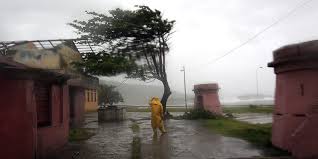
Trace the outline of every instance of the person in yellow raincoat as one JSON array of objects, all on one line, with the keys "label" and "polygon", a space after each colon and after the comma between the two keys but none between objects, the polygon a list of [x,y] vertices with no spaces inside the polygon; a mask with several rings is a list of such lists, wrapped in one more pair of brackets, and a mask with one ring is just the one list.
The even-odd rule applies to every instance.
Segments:
[{"label": "person in yellow raincoat", "polygon": [[164,127],[163,120],[163,107],[158,97],[154,97],[150,100],[151,112],[151,123],[153,130],[154,134],[157,134],[157,130],[159,127],[159,129],[162,133],[166,133],[166,131]]}]

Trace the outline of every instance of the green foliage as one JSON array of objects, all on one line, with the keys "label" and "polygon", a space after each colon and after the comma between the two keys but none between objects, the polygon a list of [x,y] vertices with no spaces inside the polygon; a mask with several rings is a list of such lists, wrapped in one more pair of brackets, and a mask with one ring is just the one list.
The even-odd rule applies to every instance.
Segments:
[{"label": "green foliage", "polygon": [[93,43],[105,47],[102,51],[96,54],[91,54],[84,56],[83,62],[75,64],[84,73],[98,75],[115,75],[123,72],[127,74],[129,78],[136,78],[144,81],[157,79],[163,83],[164,87],[164,92],[161,102],[163,105],[165,110],[167,100],[171,93],[167,78],[166,69],[166,59],[165,57],[169,50],[168,42],[170,38],[175,21],[163,18],[161,12],[158,10],[153,10],[146,6],[136,6],[137,10],[123,10],[118,8],[109,12],[108,14],[102,14],[94,12],[86,12],[91,18],[85,21],[74,20],[70,25],[76,29],[81,38],[90,39]]},{"label": "green foliage", "polygon": [[235,137],[243,139],[247,141],[248,141],[254,145],[263,149],[264,149],[264,155],[269,156],[274,156],[289,155],[288,153],[279,149],[274,147],[271,143],[271,124],[252,124],[235,120],[227,118],[216,118],[218,119],[213,119],[205,121],[205,126],[215,131],[227,136]]},{"label": "green foliage", "polygon": [[121,56],[117,56],[108,54],[104,54],[103,52],[98,52],[100,53],[93,54],[91,53],[83,54],[83,61],[79,62],[74,62],[73,65],[81,72],[85,74],[99,75],[110,76],[117,75],[121,73],[125,72],[130,75],[132,71],[137,68],[137,66],[134,61],[133,61]]},{"label": "green foliage", "polygon": [[114,89],[117,87],[110,85],[99,85],[98,90],[98,101],[99,105],[114,105],[112,104],[122,102],[124,101],[122,96],[119,92]]},{"label": "green foliage", "polygon": [[114,89],[117,87],[110,85],[100,85],[98,89],[98,98],[99,104],[107,104],[111,105],[115,103],[123,102],[124,101],[122,96],[119,92]]},{"label": "green foliage", "polygon": [[74,129],[70,129],[69,136],[69,141],[73,142],[75,141],[79,141],[86,140],[93,136],[95,134],[88,129],[84,128],[76,128]]},{"label": "green foliage", "polygon": [[255,108],[257,108],[257,105],[250,104],[248,107],[252,109]]},{"label": "green foliage", "polygon": [[220,117],[220,116],[213,113],[209,111],[207,111],[203,109],[191,109],[189,113],[186,113],[180,118],[185,119],[191,120],[202,119],[216,119]]},{"label": "green foliage", "polygon": [[146,80],[154,78],[161,80],[165,79],[165,54],[169,49],[167,43],[171,34],[174,22],[163,18],[161,12],[157,10],[153,10],[146,6],[137,6],[137,10],[123,10],[118,8],[114,10],[110,10],[108,14],[102,14],[94,12],[85,12],[91,17],[89,20],[85,21],[74,20],[70,25],[74,27],[81,36],[82,38],[89,39],[95,44],[105,46],[103,51],[97,54],[91,54],[84,57],[83,63],[78,63],[77,66],[85,68],[84,71],[92,74],[103,75],[113,75],[122,72],[126,72],[130,78],[138,78],[142,80]]},{"label": "green foliage", "polygon": [[223,118],[222,119],[216,120],[208,120],[206,124],[208,127],[213,129],[223,134],[230,136],[243,138],[256,144],[268,145],[270,143],[269,138],[270,140],[271,130],[271,125],[267,124],[250,124],[248,123],[235,120],[231,119]]}]

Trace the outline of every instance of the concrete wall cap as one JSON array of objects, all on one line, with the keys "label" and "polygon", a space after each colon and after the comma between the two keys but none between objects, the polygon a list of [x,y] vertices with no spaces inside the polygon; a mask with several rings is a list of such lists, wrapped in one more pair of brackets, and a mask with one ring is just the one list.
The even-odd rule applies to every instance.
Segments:
[{"label": "concrete wall cap", "polygon": [[194,90],[218,90],[219,88],[218,84],[216,83],[210,83],[206,84],[200,84],[194,85]]},{"label": "concrete wall cap", "polygon": [[311,61],[313,60],[318,61],[318,40],[314,40],[312,41],[305,42],[294,44],[286,45],[274,51],[273,52],[273,62],[271,62],[267,65],[270,67],[274,67],[278,65],[289,63],[295,63],[301,61]]},{"label": "concrete wall cap", "polygon": [[318,40],[313,40],[315,41],[311,41],[294,44],[287,45],[282,47],[278,49],[273,52],[274,60],[275,61],[279,59],[282,59],[287,58],[293,56],[303,56],[318,55]]}]

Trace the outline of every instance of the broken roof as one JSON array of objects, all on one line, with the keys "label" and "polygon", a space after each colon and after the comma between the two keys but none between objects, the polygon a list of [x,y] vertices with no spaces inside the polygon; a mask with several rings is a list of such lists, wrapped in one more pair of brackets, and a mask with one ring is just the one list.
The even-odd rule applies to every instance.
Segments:
[{"label": "broken roof", "polygon": [[[39,50],[46,50],[59,49],[60,46],[64,45],[69,47],[83,56],[88,53],[96,53],[102,50],[102,46],[98,46],[94,44],[89,40],[85,39],[55,39],[51,40],[40,40],[18,41],[0,41],[0,72],[8,72],[8,70],[13,70],[11,74],[15,72],[27,72],[32,74],[35,74],[30,72],[37,72],[43,75],[54,74],[55,77],[62,75],[67,76],[67,78],[71,78],[70,85],[75,85],[87,87],[92,87],[92,86],[96,87],[98,84],[98,78],[85,74],[81,74],[77,72],[72,72],[69,70],[64,70],[62,69],[58,70],[35,68],[30,67],[12,60],[13,59],[7,58],[11,51],[16,51],[21,46],[28,44],[32,44],[32,48],[36,47],[35,48]],[[17,68],[16,66],[21,66],[21,68]],[[6,65],[9,64],[11,65]]]},{"label": "broken roof", "polygon": [[55,71],[42,69],[36,68],[32,68],[20,63],[14,61],[6,57],[2,56],[0,56],[0,73],[4,75],[9,75],[7,76],[14,77],[20,79],[36,79],[61,81],[65,81],[70,78],[71,78],[71,75],[62,73]]},{"label": "broken roof", "polygon": [[7,55],[7,53],[8,51],[16,46],[28,43],[33,43],[36,48],[41,50],[44,49],[53,49],[57,47],[58,45],[62,44],[66,45],[70,47],[76,51],[80,53],[94,53],[98,52],[101,48],[98,46],[93,44],[90,40],[86,39],[52,39],[50,40],[40,40],[20,41],[0,41],[0,55]]}]

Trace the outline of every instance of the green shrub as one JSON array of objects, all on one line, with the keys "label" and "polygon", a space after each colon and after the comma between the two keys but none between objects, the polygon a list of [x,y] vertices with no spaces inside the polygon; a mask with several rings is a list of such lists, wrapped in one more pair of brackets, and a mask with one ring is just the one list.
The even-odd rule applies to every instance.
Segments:
[{"label": "green shrub", "polygon": [[253,109],[254,108],[255,109],[259,106],[250,104],[249,107],[249,108]]},{"label": "green shrub", "polygon": [[182,116],[180,117],[183,119],[193,120],[200,119],[216,119],[221,116],[216,114],[209,111],[207,111],[203,109],[192,109],[190,112],[186,113]]}]

